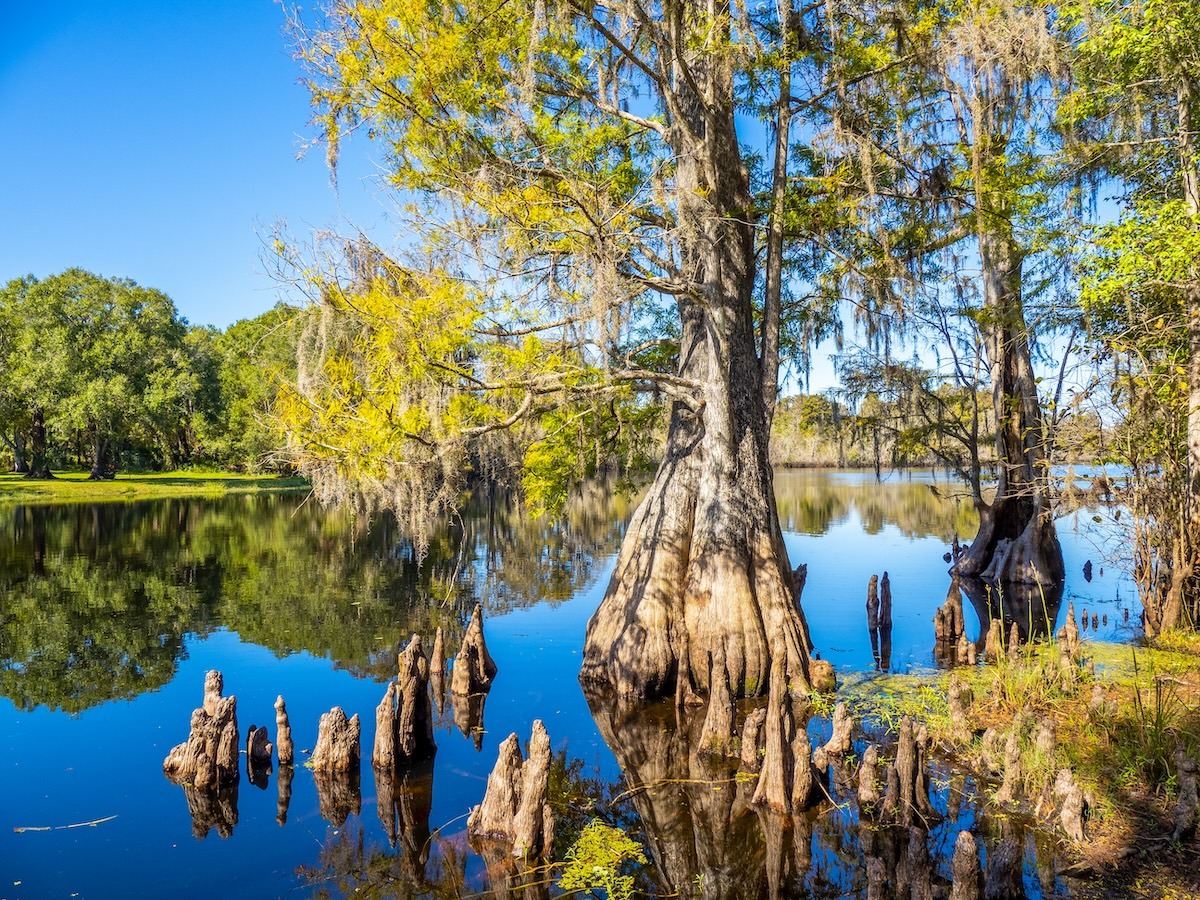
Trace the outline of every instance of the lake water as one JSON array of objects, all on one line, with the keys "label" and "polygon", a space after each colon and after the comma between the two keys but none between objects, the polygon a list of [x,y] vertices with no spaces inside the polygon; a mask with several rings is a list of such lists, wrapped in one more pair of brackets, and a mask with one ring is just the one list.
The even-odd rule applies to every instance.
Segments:
[{"label": "lake water", "polygon": [[[866,896],[868,856],[893,866],[906,857],[907,839],[859,827],[848,805],[825,805],[777,835],[767,819],[746,812],[740,788],[688,757],[689,726],[655,708],[636,716],[590,707],[576,680],[586,622],[600,600],[632,503],[597,493],[575,498],[561,522],[528,521],[503,502],[474,509],[434,538],[424,565],[417,566],[411,545],[387,522],[369,523],[287,496],[0,510],[0,898],[168,896],[472,896],[490,889],[485,865],[465,841],[465,814],[480,800],[500,741],[514,730],[526,742],[534,719],[543,719],[555,750],[560,852],[592,815],[600,813],[643,842],[651,859],[638,876],[643,889],[686,896]],[[950,585],[943,556],[954,533],[967,540],[975,528],[973,513],[945,480],[923,472],[876,480],[869,474],[808,471],[777,474],[779,509],[792,562],[809,564],[803,603],[816,648],[843,676],[887,667],[900,673],[934,666],[932,617]],[[499,669],[478,730],[458,728],[451,700],[437,717],[435,762],[405,779],[396,810],[379,800],[370,764],[375,711],[403,640],[444,627],[451,657],[475,603],[484,604],[486,641]],[[190,712],[200,704],[205,671],[222,670],[226,694],[236,694],[239,725],[266,724],[274,739],[274,699],[285,695],[298,754],[288,799],[276,774],[260,786],[246,778],[220,808],[190,808],[185,792],[162,776],[163,756],[187,737]],[[1128,640],[1140,613],[1115,540],[1110,510],[1075,513],[1059,523],[1068,576],[1055,627],[1070,600],[1108,619],[1094,638]],[[322,803],[310,771],[299,764],[315,741],[318,717],[336,704],[363,719],[361,796]],[[927,836],[931,865],[945,879],[957,829],[974,825],[983,840],[1007,824],[978,820],[973,782],[938,767],[935,803],[948,818]],[[877,661],[865,628],[864,599],[869,576],[889,571],[895,607],[890,659]],[[1027,836],[1026,889],[1033,896],[1067,892],[1053,875],[1053,843],[1032,830]],[[981,624],[967,607],[968,636],[978,638]],[[814,718],[812,734],[829,727]]]}]

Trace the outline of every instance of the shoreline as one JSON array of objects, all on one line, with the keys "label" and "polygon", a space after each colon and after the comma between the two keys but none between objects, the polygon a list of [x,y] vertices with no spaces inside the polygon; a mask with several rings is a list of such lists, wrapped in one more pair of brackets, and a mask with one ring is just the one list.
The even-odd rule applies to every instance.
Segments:
[{"label": "shoreline", "polygon": [[113,480],[90,481],[86,471],[58,472],[52,480],[28,479],[17,473],[0,474],[0,506],[40,506],[79,503],[122,503],[171,498],[217,498],[237,494],[260,494],[301,493],[311,489],[305,478],[268,475],[252,475],[229,472],[178,472],[120,474]]}]

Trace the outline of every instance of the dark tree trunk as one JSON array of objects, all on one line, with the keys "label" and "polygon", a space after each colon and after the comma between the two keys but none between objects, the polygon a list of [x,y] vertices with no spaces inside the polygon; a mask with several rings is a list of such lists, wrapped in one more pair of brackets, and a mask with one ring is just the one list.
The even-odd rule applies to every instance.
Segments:
[{"label": "dark tree trunk", "polygon": [[91,470],[89,476],[89,480],[100,480],[111,479],[114,473],[109,462],[109,441],[99,434],[98,429],[93,429]]},{"label": "dark tree trunk", "polygon": [[750,189],[737,141],[729,60],[705,57],[694,71],[706,86],[703,97],[686,90],[673,97],[677,116],[666,132],[678,160],[675,189],[682,269],[695,274],[677,296],[681,325],[679,376],[692,387],[693,396],[673,404],[664,456],[652,485],[629,526],[605,599],[588,624],[581,679],[586,685],[609,686],[624,696],[649,697],[707,692],[711,659],[723,654],[733,696],[759,696],[767,691],[772,656],[783,655],[789,689],[803,693],[809,686],[809,638],[794,589],[776,509],[768,450],[768,422],[754,323],[755,250]]},{"label": "dark tree trunk", "polygon": [[13,436],[12,444],[13,458],[13,472],[17,474],[29,474],[30,468],[26,455],[26,439],[24,434],[20,431],[16,431]]},{"label": "dark tree trunk", "polygon": [[996,424],[998,479],[996,494],[990,505],[979,500],[980,528],[972,545],[958,560],[954,570],[960,575],[987,575],[997,582],[1051,585],[1062,581],[1064,574],[1062,554],[1052,519],[1044,426],[1032,365],[1022,303],[1022,255],[1010,235],[986,231],[980,235],[980,253],[983,273],[984,309],[979,319],[989,364]]},{"label": "dark tree trunk", "polygon": [[33,411],[30,431],[31,451],[32,458],[26,477],[31,478],[44,479],[53,477],[49,467],[47,437],[43,410],[39,408]]}]

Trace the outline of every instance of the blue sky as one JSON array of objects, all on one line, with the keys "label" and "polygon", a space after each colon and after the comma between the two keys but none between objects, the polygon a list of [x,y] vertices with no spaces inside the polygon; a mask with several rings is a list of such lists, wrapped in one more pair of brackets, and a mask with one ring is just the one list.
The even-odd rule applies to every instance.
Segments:
[{"label": "blue sky", "polygon": [[40,278],[76,265],[107,276],[123,276],[168,293],[189,322],[222,326],[267,310],[280,296],[262,261],[263,245],[276,221],[284,219],[298,237],[322,227],[363,228],[382,241],[392,238],[375,171],[362,146],[343,153],[336,194],[320,146],[296,159],[310,136],[308,96],[284,34],[284,10],[272,0],[199,0],[190,4],[151,0],[64,0],[54,3],[0,0],[0,173],[0,280],[31,273]]}]

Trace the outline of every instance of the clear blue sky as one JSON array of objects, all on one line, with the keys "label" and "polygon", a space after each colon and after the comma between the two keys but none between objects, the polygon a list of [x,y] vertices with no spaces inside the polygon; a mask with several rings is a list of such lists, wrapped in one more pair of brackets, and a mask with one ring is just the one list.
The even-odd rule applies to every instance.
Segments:
[{"label": "clear blue sky", "polygon": [[298,161],[297,154],[310,136],[308,97],[283,30],[284,10],[271,0],[64,0],[52,3],[0,0],[0,260],[2,281],[30,273],[40,278],[76,265],[107,276],[123,276],[168,293],[189,322],[222,326],[267,310],[280,297],[260,258],[275,221],[284,219],[299,238],[320,227],[363,227],[380,241],[392,238],[374,172],[361,147],[344,152],[335,195],[320,146]]}]

